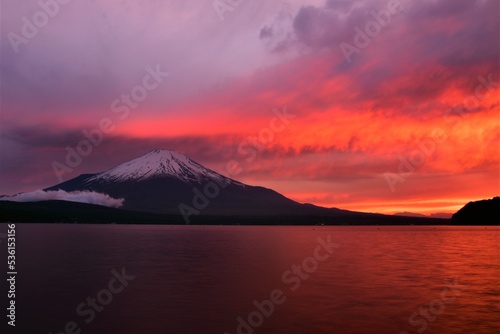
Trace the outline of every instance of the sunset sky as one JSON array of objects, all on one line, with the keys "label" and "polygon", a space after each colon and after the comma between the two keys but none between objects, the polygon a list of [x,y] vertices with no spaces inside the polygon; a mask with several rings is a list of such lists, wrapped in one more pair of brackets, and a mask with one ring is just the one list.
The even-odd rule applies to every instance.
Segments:
[{"label": "sunset sky", "polygon": [[[228,177],[227,163],[237,161],[242,171],[234,178],[246,184],[267,186],[297,201],[360,211],[391,213],[406,211],[427,214],[456,211],[469,201],[500,195],[500,117],[499,0],[372,0],[269,0],[160,0],[138,1],[23,0],[1,2],[1,32],[0,195],[46,188],[84,173],[97,173],[158,148],[175,150]],[[54,161],[66,166],[67,148],[74,149],[86,138],[84,132],[100,131],[100,126],[108,131],[81,162],[56,176]]]}]

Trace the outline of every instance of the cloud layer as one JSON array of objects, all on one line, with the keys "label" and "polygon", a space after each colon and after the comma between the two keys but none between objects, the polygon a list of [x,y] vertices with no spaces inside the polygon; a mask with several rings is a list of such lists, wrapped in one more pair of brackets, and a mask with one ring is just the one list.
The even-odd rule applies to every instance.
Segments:
[{"label": "cloud layer", "polygon": [[37,202],[42,201],[57,200],[75,202],[92,204],[115,208],[120,208],[123,204],[124,200],[123,198],[117,199],[106,194],[90,191],[81,191],[67,192],[63,190],[51,191],[38,190],[36,191],[17,194],[13,196],[8,196],[0,197],[0,200],[6,201],[23,202]]}]

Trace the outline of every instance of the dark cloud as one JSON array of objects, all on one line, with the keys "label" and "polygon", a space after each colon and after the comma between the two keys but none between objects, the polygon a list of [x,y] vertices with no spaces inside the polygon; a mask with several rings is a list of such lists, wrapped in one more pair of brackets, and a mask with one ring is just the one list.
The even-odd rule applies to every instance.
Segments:
[{"label": "dark cloud", "polygon": [[273,28],[271,27],[265,26],[261,29],[259,37],[261,39],[269,38],[273,36]]},{"label": "dark cloud", "polygon": [[[333,66],[337,67],[332,75],[352,70],[364,63],[376,62],[377,66],[371,66],[370,70],[379,73],[370,73],[370,77],[376,79],[387,79],[379,76],[381,72],[388,72],[397,75],[405,72],[405,67],[393,65],[403,62],[413,64],[428,65],[437,61],[445,67],[461,66],[472,67],[486,62],[498,68],[499,51],[498,46],[499,34],[498,1],[492,0],[480,1],[456,0],[410,2],[401,0],[398,13],[392,15],[388,25],[381,30],[378,36],[373,37],[370,44],[358,54],[353,56],[357,61],[350,65],[346,64],[339,44],[343,42],[354,46],[355,28],[357,27],[364,31],[367,23],[375,20],[371,13],[386,10],[390,1],[359,1],[329,0],[322,6],[302,6],[293,19],[294,43],[297,47],[306,46],[312,53],[326,48],[340,56],[341,61]],[[392,73],[392,68],[396,68],[398,72]],[[409,71],[415,70],[412,66]],[[293,42],[288,40],[289,45]]]}]

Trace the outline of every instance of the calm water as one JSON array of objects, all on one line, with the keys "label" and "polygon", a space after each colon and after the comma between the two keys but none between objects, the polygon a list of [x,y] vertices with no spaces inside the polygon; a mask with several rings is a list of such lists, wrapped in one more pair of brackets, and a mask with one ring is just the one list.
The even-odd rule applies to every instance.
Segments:
[{"label": "calm water", "polygon": [[[176,334],[237,333],[364,333],[499,333],[500,326],[500,229],[496,227],[261,227],[134,226],[25,225],[17,224],[17,276],[16,293],[17,312],[15,333],[64,333],[66,324],[74,320],[81,333],[103,334],[170,333]],[[111,271],[121,272],[123,267],[129,277],[124,288]],[[1,269],[1,309],[5,310],[5,270]],[[86,304],[88,298],[97,298],[98,313]],[[322,247],[317,238],[337,244],[330,249]],[[264,310],[260,312],[254,302],[262,303],[272,297],[275,302],[264,302]],[[5,239],[1,239],[2,263],[5,259]],[[0,233],[6,233],[6,225],[2,223]],[[3,328],[6,318],[3,311],[1,318]],[[238,316],[244,321],[246,325],[239,325]]]}]

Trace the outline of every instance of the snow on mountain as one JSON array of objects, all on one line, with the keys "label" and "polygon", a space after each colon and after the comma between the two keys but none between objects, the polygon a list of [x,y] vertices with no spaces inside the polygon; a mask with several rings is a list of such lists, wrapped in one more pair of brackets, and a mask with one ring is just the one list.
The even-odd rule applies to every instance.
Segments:
[{"label": "snow on mountain", "polygon": [[214,181],[218,183],[228,182],[237,185],[244,185],[240,183],[224,176],[204,167],[185,156],[175,151],[156,149],[140,157],[119,165],[107,171],[95,175],[86,181],[88,182],[101,181],[137,181],[166,176],[176,178],[186,182],[200,182]]}]

